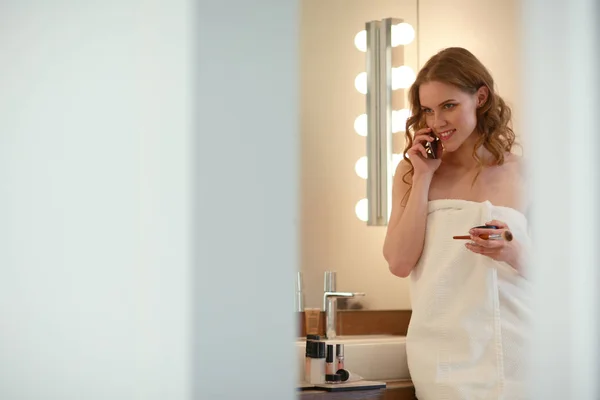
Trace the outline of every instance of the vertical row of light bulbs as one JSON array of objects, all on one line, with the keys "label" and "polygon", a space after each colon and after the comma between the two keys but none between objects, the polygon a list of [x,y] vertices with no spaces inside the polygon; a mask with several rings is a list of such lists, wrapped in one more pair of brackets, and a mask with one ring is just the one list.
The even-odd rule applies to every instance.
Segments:
[{"label": "vertical row of light bulbs", "polygon": [[[415,81],[416,75],[412,68],[406,65],[391,68],[391,90],[407,89]],[[404,46],[410,44],[415,38],[415,30],[411,25],[405,22],[391,26],[391,47]],[[391,115],[392,133],[405,132],[406,121],[410,115],[410,110],[406,108],[396,110],[392,110]],[[368,115],[365,113],[360,115],[355,119],[354,126],[355,132],[362,137],[366,137],[368,129]],[[367,198],[363,198],[356,203],[355,210],[356,216],[362,221],[367,222],[369,212]],[[368,177],[368,160],[366,156],[362,156],[357,161],[355,165],[356,174],[365,181]],[[363,53],[367,53],[367,30],[362,30],[355,35],[354,42],[356,48]],[[357,91],[363,95],[367,95],[367,72],[361,72],[356,76],[354,84]],[[402,154],[393,154],[390,169],[395,172],[396,167],[402,158]]]}]

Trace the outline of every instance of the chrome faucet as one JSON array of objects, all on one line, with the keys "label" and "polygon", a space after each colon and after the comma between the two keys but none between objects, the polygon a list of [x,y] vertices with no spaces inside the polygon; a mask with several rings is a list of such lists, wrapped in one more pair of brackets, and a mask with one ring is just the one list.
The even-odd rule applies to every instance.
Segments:
[{"label": "chrome faucet", "polygon": [[296,276],[295,287],[295,311],[300,312],[304,311],[304,302],[303,283],[302,272],[297,272]]},{"label": "chrome faucet", "polygon": [[332,271],[325,271],[325,279],[323,301],[323,309],[325,312],[325,334],[327,339],[333,339],[337,337],[336,330],[337,302],[337,298],[343,297],[346,298],[351,298],[357,296],[364,296],[366,293],[356,292],[336,292],[336,272]]}]

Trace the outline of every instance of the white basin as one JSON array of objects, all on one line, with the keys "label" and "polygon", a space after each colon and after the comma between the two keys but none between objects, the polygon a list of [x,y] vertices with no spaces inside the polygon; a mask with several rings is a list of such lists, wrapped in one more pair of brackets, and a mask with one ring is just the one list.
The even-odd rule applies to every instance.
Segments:
[{"label": "white basin", "polygon": [[[406,337],[393,335],[357,335],[353,336],[340,336],[332,340],[324,340],[329,344],[344,344],[345,358],[345,369],[368,380],[393,380],[410,378],[406,357]],[[305,338],[299,338],[296,342],[297,354],[299,365],[300,379],[303,380],[305,353]]]}]

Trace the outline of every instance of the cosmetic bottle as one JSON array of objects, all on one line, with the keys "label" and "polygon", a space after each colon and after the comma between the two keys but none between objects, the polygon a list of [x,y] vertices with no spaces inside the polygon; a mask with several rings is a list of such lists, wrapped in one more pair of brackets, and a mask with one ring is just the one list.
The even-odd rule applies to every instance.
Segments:
[{"label": "cosmetic bottle", "polygon": [[314,352],[314,348],[315,344],[313,343],[320,341],[320,335],[312,335],[310,334],[306,336],[305,355],[304,376],[304,380],[309,383],[310,377],[311,359]]},{"label": "cosmetic bottle", "polygon": [[336,370],[343,370],[344,368],[344,345],[342,344],[337,344],[336,347],[337,362],[337,366]]},{"label": "cosmetic bottle", "polygon": [[335,365],[334,349],[335,349],[334,345],[327,345],[327,351],[325,369],[325,383],[340,383],[342,380],[341,375],[336,373]]},{"label": "cosmetic bottle", "polygon": [[308,373],[305,380],[311,384],[318,384],[325,383],[325,367],[326,349],[325,342],[321,341],[314,341],[307,341],[308,345],[307,358]]},{"label": "cosmetic bottle", "polygon": [[328,346],[327,344],[326,364],[326,368],[325,373],[328,375],[332,375],[335,373],[334,364],[334,346],[330,344]]},{"label": "cosmetic bottle", "polygon": [[305,324],[307,334],[311,334],[316,335],[319,333],[321,316],[321,309],[317,308],[304,308]]}]

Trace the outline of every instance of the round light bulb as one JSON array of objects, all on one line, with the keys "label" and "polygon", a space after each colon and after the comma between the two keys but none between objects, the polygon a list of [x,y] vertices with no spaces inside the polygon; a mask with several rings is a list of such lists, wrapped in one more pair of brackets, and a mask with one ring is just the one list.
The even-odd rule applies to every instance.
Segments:
[{"label": "round light bulb", "polygon": [[354,128],[357,134],[361,136],[366,137],[367,135],[368,125],[367,115],[365,114],[360,114],[355,120],[354,124]]},{"label": "round light bulb", "polygon": [[356,76],[355,81],[355,87],[359,93],[363,94],[367,94],[367,73],[365,72],[361,72]]},{"label": "round light bulb", "polygon": [[363,198],[356,203],[355,210],[356,215],[360,220],[364,222],[368,221],[368,199],[364,198]]},{"label": "round light bulb", "polygon": [[406,45],[412,42],[415,37],[415,33],[414,28],[409,24],[404,22],[399,24],[391,26],[391,43],[392,47],[396,47],[400,45]]},{"label": "round light bulb", "polygon": [[402,109],[400,110],[396,110],[392,111],[392,132],[394,133],[401,132],[405,132],[406,122],[410,115],[410,111],[407,109]]},{"label": "round light bulb", "polygon": [[356,34],[354,39],[354,43],[356,47],[359,51],[366,52],[367,50],[367,34],[366,30],[362,30]]},{"label": "round light bulb", "polygon": [[[401,66],[396,68],[392,68],[392,90],[403,89],[409,88],[415,80],[416,76],[413,70],[408,66]],[[366,85],[366,75],[365,77],[365,87]]]},{"label": "round light bulb", "polygon": [[359,177],[363,179],[367,179],[368,175],[368,160],[366,156],[361,156],[357,161],[355,165],[355,171]]}]

